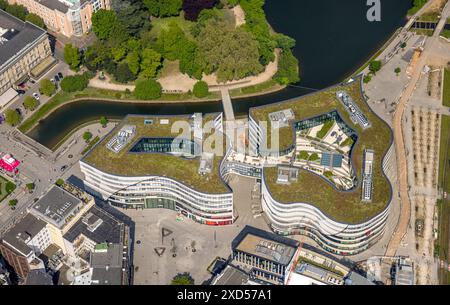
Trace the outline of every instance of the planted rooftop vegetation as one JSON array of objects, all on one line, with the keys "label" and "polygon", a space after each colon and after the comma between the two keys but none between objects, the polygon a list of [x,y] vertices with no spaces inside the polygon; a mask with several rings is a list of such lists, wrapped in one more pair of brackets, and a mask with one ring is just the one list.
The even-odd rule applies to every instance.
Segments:
[{"label": "planted rooftop vegetation", "polygon": [[[336,221],[354,224],[365,222],[384,210],[389,203],[391,196],[391,190],[389,182],[382,172],[382,161],[391,144],[391,132],[387,124],[375,115],[366,103],[361,93],[360,81],[356,81],[350,84],[337,86],[314,94],[302,97],[296,100],[254,108],[250,110],[251,116],[257,121],[267,121],[270,129],[269,114],[289,108],[293,110],[295,118],[289,127],[280,128],[280,150],[291,147],[294,143],[294,132],[293,123],[318,116],[336,110],[347,125],[357,133],[358,139],[353,148],[351,159],[359,182],[362,178],[363,157],[365,149],[373,149],[375,153],[373,183],[374,187],[372,203],[361,203],[361,185],[350,191],[339,191],[323,177],[305,170],[300,170],[298,180],[290,185],[283,185],[277,184],[278,168],[265,168],[264,173],[267,184],[271,193],[275,200],[286,204],[295,203],[307,203],[317,207],[325,214]],[[343,90],[351,96],[373,126],[367,129],[353,123],[343,105],[336,97],[336,93]],[[353,145],[353,139],[346,142],[340,145]],[[305,153],[301,157],[306,158]]]},{"label": "planted rooftop vegetation", "polygon": [[[219,170],[223,156],[219,156],[215,155],[213,163],[213,169],[211,173],[203,175],[198,174],[200,162],[200,157],[192,158],[187,158],[173,155],[166,153],[144,152],[140,153],[129,152],[142,138],[168,138],[172,139],[178,137],[184,131],[174,128],[179,132],[175,133],[171,132],[175,122],[187,123],[191,122],[189,116],[162,117],[144,116],[127,116],[113,131],[98,144],[93,149],[83,160],[86,163],[105,172],[115,175],[124,176],[159,176],[171,178],[181,182],[190,187],[198,191],[206,193],[215,194],[228,193],[228,188],[220,177]],[[117,153],[107,148],[107,144],[124,126],[135,126],[135,136]],[[215,118],[215,115],[203,116],[203,127],[208,128],[209,122]],[[213,130],[203,135],[203,139],[207,139]]]}]

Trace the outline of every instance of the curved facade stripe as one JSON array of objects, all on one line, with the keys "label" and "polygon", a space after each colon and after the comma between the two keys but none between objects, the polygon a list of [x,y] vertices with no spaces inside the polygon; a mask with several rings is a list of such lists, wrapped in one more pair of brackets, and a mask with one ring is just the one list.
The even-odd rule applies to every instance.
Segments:
[{"label": "curved facade stripe", "polygon": [[363,224],[351,225],[334,221],[321,212],[318,208],[306,203],[300,203],[288,204],[277,202],[271,195],[265,183],[264,179],[262,179],[262,207],[266,215],[270,222],[270,226],[276,233],[284,235],[305,235],[310,237],[320,244],[325,249],[338,255],[353,255],[361,252],[367,249],[380,239],[384,232],[386,223],[390,208],[390,205],[381,213]]},{"label": "curved facade stripe", "polygon": [[127,177],[118,176],[105,173],[81,161],[80,165],[82,171],[85,175],[85,182],[88,187],[97,192],[104,200],[108,200],[113,205],[125,208],[165,208],[174,210],[193,220],[206,225],[225,225],[232,224],[234,220],[233,211],[233,196],[232,192],[221,194],[208,194],[197,191],[173,179],[159,176]]}]

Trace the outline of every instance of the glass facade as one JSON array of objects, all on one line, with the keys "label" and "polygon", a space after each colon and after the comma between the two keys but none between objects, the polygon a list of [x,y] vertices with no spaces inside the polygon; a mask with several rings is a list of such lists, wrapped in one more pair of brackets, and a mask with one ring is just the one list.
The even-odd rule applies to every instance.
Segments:
[{"label": "glass facade", "polygon": [[190,155],[194,156],[198,152],[200,151],[200,145],[191,140],[180,138],[141,138],[130,150],[131,153],[172,153]]}]

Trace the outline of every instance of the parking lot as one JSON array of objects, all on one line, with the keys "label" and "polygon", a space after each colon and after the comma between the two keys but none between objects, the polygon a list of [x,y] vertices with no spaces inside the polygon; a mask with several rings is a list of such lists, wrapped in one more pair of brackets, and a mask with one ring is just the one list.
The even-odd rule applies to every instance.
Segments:
[{"label": "parking lot", "polygon": [[169,284],[171,280],[177,273],[190,272],[194,279],[196,284],[200,284],[211,277],[207,269],[217,256],[227,258],[231,253],[231,242],[246,225],[255,226],[267,230],[269,230],[262,217],[254,218],[251,209],[251,193],[254,183],[253,179],[237,177],[229,183],[235,191],[235,207],[239,216],[234,225],[221,227],[211,227],[199,224],[183,217],[179,217],[175,211],[160,209],[136,210],[120,210],[135,221],[135,238],[134,261],[135,270],[134,277],[134,284]]}]

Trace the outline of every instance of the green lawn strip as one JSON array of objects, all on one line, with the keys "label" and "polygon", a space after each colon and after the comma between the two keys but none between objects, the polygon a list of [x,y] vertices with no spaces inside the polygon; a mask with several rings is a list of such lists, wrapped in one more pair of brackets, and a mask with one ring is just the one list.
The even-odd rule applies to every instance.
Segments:
[{"label": "green lawn strip", "polygon": [[99,136],[96,136],[95,138],[91,140],[88,144],[83,150],[81,153],[83,155],[87,153],[97,142],[99,142],[100,139]]},{"label": "green lawn strip", "polygon": [[[445,69],[444,74],[444,79],[443,98],[443,105],[449,107],[450,107],[450,69]],[[449,32],[450,34],[450,31]]]},{"label": "green lawn strip", "polygon": [[14,191],[16,187],[16,185],[7,179],[2,176],[0,176],[0,202]]},{"label": "green lawn strip", "polygon": [[[30,117],[21,124],[18,128],[22,133],[26,133],[36,124],[47,115],[60,106],[76,99],[103,98],[117,100],[125,100],[136,101],[132,94],[120,91],[114,91],[89,87],[82,91],[71,93],[66,93],[61,91],[35,111]],[[196,98],[190,93],[179,93],[162,94],[161,98],[157,100],[162,102],[167,101],[207,101],[220,99],[220,94],[217,92],[212,92],[207,98],[201,99]],[[138,101],[143,103],[146,101]]]},{"label": "green lawn strip", "polygon": [[450,170],[450,116],[442,116],[441,129],[440,148],[439,171],[439,177],[438,182],[440,187],[445,191],[450,192],[450,174],[447,180],[444,174],[447,174]]}]

